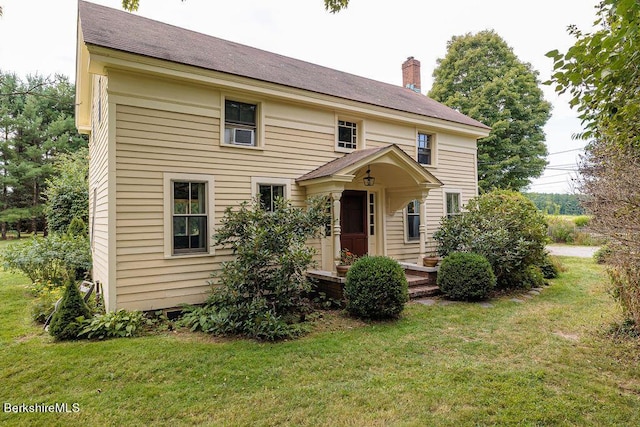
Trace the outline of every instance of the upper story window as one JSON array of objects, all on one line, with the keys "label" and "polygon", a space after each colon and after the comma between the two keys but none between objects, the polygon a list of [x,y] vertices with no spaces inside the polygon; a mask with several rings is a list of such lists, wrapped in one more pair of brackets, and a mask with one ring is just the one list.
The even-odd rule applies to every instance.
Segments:
[{"label": "upper story window", "polygon": [[231,100],[225,100],[225,126],[224,143],[229,144],[248,146],[256,146],[257,116],[258,106],[255,104],[244,103]]},{"label": "upper story window", "polygon": [[432,135],[423,133],[418,133],[417,140],[417,157],[418,163],[425,165],[432,165],[433,158],[432,157]]},{"label": "upper story window", "polygon": [[338,139],[337,144],[338,148],[349,149],[357,149],[357,144],[358,124],[354,122],[339,120],[338,123]]},{"label": "upper story window", "polygon": [[446,216],[449,217],[456,215],[460,213],[460,193],[456,192],[445,192],[446,204]]}]

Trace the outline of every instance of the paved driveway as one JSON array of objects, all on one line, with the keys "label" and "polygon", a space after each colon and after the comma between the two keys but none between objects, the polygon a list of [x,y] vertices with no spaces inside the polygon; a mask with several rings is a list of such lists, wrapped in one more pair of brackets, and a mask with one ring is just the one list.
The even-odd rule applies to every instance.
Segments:
[{"label": "paved driveway", "polygon": [[559,245],[547,245],[546,247],[552,255],[568,256],[577,257],[588,258],[593,256],[593,254],[601,247],[595,246],[581,246]]}]

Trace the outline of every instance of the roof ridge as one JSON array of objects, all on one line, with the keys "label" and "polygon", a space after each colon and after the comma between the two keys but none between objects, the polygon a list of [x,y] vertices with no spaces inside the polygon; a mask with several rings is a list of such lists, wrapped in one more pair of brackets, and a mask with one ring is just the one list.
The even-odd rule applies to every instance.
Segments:
[{"label": "roof ridge", "polygon": [[79,20],[85,43],[125,52],[258,80],[344,99],[483,129],[490,129],[485,125],[424,95],[403,87],[365,77],[232,41],[82,0],[78,2]]}]

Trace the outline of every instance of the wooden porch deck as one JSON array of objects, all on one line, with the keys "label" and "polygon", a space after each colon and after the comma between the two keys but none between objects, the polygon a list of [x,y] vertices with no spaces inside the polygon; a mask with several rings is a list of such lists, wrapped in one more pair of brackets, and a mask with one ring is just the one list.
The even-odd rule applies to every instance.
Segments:
[{"label": "wooden porch deck", "polygon": [[[441,292],[436,284],[438,267],[423,267],[416,264],[404,263],[400,263],[404,269],[408,284],[409,298],[413,299],[436,295]],[[330,298],[336,300],[342,300],[344,297],[344,284],[346,280],[344,277],[338,277],[335,272],[320,270],[311,270],[306,273],[310,277],[317,280],[318,284],[318,291],[324,293]]]}]

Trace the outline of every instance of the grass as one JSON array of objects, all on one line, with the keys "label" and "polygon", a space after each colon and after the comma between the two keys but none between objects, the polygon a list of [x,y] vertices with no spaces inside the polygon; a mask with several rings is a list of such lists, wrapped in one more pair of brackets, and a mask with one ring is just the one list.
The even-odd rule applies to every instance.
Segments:
[{"label": "grass", "polygon": [[222,339],[181,331],[129,339],[89,342],[55,343],[28,319],[29,299],[23,288],[24,278],[0,272],[0,317],[3,323],[0,335],[0,395],[4,403],[79,403],[80,412],[65,414],[0,414],[0,424],[17,425],[277,425],[417,426],[516,425],[640,425],[640,372],[637,341],[614,341],[605,332],[621,315],[605,291],[603,270],[589,260],[563,258],[569,270],[539,295],[518,304],[507,297],[491,301],[492,307],[463,303],[427,306],[411,302],[399,322],[365,324],[330,312],[318,321],[316,331],[300,340],[275,344]]}]

